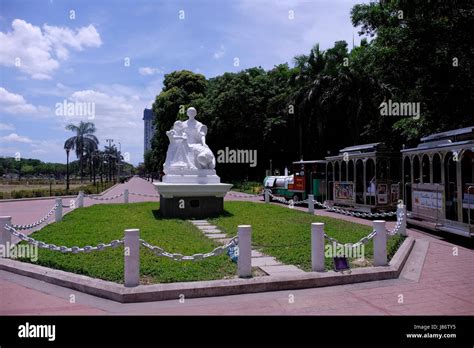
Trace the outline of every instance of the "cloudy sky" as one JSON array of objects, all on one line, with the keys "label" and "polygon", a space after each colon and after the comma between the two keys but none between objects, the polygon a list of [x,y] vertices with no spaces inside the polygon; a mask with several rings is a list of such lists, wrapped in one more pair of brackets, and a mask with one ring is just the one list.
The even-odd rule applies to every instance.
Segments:
[{"label": "cloudy sky", "polygon": [[[66,124],[89,120],[95,123],[101,148],[109,138],[121,144],[122,152],[129,153],[130,162],[136,164],[143,160],[143,109],[150,106],[161,89],[164,74],[175,70],[186,69],[201,73],[208,77],[257,66],[268,69],[279,63],[290,62],[295,55],[307,53],[316,42],[324,49],[331,47],[335,41],[343,39],[351,45],[354,35],[356,45],[361,41],[351,24],[350,10],[354,4],[366,2],[362,0],[181,0],[127,0],[0,0],[0,156],[14,156],[18,151],[23,158],[35,158],[51,162],[65,162],[64,140],[73,134],[64,129]],[[74,106],[82,104],[93,108],[94,115],[77,110],[72,114],[59,110],[57,104]],[[241,66],[233,66],[237,57]]]}]

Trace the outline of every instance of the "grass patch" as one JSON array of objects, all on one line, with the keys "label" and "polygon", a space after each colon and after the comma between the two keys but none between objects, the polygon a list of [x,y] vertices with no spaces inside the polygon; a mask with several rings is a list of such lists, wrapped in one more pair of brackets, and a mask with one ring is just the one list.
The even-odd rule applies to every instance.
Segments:
[{"label": "grass patch", "polygon": [[[229,236],[234,236],[237,232],[237,225],[242,224],[252,224],[252,242],[256,245],[275,245],[279,247],[264,247],[258,248],[264,253],[275,257],[284,264],[292,264],[306,271],[311,271],[311,240],[310,223],[315,222],[325,222],[325,232],[342,243],[355,242],[372,231],[371,227],[353,223],[333,218],[311,215],[304,212],[275,205],[249,202],[237,202],[227,201],[224,206],[228,213],[208,221],[218,226]],[[388,239],[387,251],[389,256],[393,255],[403,239],[400,235]],[[373,243],[369,242],[365,247],[365,257],[370,263],[373,259]],[[326,269],[332,269],[333,263],[332,258],[326,258]]]},{"label": "grass patch", "polygon": [[[78,246],[95,245],[123,238],[125,228],[140,228],[140,237],[151,244],[160,246],[169,252],[190,255],[197,253],[206,253],[219,245],[205,236],[189,222],[177,219],[161,219],[158,214],[159,204],[155,202],[146,203],[116,204],[101,204],[75,210],[65,215],[62,222],[47,225],[41,230],[32,234],[33,238],[49,243],[68,246]],[[141,247],[140,252],[141,283],[163,283],[183,281],[213,280],[234,277],[236,273],[236,266],[227,255],[221,255],[197,262],[187,261],[178,262],[155,256],[147,249]],[[39,248],[38,260],[34,263],[44,266],[76,273],[111,281],[123,283],[124,254],[123,246],[96,252],[75,254],[65,254]]]}]

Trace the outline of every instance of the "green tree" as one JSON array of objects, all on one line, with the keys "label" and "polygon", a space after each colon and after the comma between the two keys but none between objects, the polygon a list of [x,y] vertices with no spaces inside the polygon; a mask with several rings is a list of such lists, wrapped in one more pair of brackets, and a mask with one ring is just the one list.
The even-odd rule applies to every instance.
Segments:
[{"label": "green tree", "polygon": [[91,122],[85,122],[81,121],[79,125],[70,124],[66,126],[66,129],[72,131],[76,133],[76,135],[67,139],[64,145],[65,149],[75,150],[76,156],[79,160],[80,164],[80,177],[82,183],[84,171],[84,157],[87,156],[87,153],[96,150],[99,142],[94,134],[96,131],[95,125]]}]

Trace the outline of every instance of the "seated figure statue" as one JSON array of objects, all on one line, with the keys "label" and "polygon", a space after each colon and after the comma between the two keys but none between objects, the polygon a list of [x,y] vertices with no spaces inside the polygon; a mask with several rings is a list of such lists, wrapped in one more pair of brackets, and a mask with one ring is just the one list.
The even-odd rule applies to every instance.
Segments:
[{"label": "seated figure statue", "polygon": [[164,170],[165,174],[178,174],[181,172],[188,174],[194,171],[205,170],[214,170],[216,161],[214,155],[206,143],[205,139],[207,132],[207,127],[195,119],[197,113],[195,108],[192,107],[187,110],[188,120],[182,122],[177,120],[172,129],[166,133],[170,140],[170,144],[168,148]]}]

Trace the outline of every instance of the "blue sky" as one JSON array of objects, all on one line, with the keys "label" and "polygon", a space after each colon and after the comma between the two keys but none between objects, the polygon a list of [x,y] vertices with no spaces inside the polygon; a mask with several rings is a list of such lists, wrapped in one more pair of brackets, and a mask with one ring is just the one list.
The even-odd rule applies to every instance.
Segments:
[{"label": "blue sky", "polygon": [[[345,40],[351,45],[354,34],[356,46],[360,40],[350,21],[350,10],[355,3],[367,2],[359,0],[245,0],[190,0],[186,1],[114,0],[0,0],[0,156],[14,156],[18,151],[23,158],[36,158],[51,162],[65,162],[64,141],[73,134],[64,129],[66,124],[89,120],[95,123],[101,148],[109,137],[128,154],[131,163],[136,164],[143,160],[143,109],[150,106],[161,89],[164,74],[175,70],[188,69],[210,77],[255,66],[269,69],[278,63],[291,62],[295,55],[307,53],[316,42],[324,49],[331,47],[336,40]],[[57,115],[56,105],[64,102],[94,104],[94,115]],[[235,57],[239,59],[239,67],[234,66]]]}]

